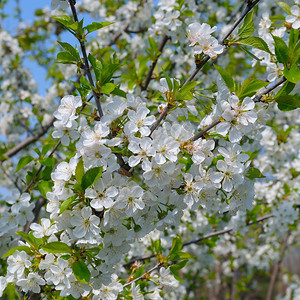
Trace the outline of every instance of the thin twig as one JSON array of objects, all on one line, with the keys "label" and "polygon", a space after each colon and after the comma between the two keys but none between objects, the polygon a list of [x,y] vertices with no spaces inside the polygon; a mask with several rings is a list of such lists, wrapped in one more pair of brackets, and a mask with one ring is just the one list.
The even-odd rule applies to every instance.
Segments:
[{"label": "thin twig", "polygon": [[1,162],[5,161],[8,158],[13,156],[26,147],[36,141],[46,133],[53,124],[55,120],[55,119],[53,116],[49,121],[46,126],[45,126],[34,135],[27,138],[23,141],[14,147],[10,149],[6,152],[3,154],[4,158],[0,159]]},{"label": "thin twig", "polygon": [[123,289],[124,288],[139,280],[144,279],[145,279],[146,276],[155,270],[160,268],[163,264],[161,263],[159,263],[152,268],[146,272],[142,275],[135,279],[123,285]]},{"label": "thin twig", "polygon": [[165,47],[166,44],[169,38],[167,35],[164,35],[160,44],[158,48],[159,53],[155,59],[152,63],[152,64],[148,72],[145,82],[142,86],[141,88],[142,90],[146,90],[151,80],[152,75],[155,67],[164,47]]},{"label": "thin twig", "polygon": [[[198,239],[191,240],[182,244],[184,246],[182,247],[187,246],[191,244],[196,244],[206,239],[210,238],[214,236],[218,236],[223,234],[231,232],[233,229],[234,228],[230,227],[229,228],[213,232],[210,233],[198,238]],[[153,254],[146,257],[134,258],[127,262],[128,263],[123,264],[124,267],[130,266],[132,264],[137,261],[144,261],[157,256]],[[256,221],[247,222],[246,226],[249,226],[260,222],[273,217],[275,216],[272,214],[268,214],[270,215],[263,216],[259,218],[258,217]],[[168,249],[170,250],[171,248],[169,247]]]},{"label": "thin twig", "polygon": [[269,93],[270,92],[283,83],[287,80],[283,75],[279,80],[274,83],[270,84],[270,86],[262,92],[256,96],[255,95],[254,102],[258,102],[262,100],[262,96]]},{"label": "thin twig", "polygon": [[[257,102],[262,101],[262,96],[269,93],[281,84],[286,81],[286,79],[285,77],[281,77],[278,81],[273,84],[268,88],[256,96],[255,97],[252,101]],[[198,133],[193,136],[190,140],[192,142],[198,139],[203,136],[206,132],[221,122],[222,121],[219,120],[215,121],[206,127]]]},{"label": "thin twig", "polygon": [[[95,92],[94,88],[95,88],[93,80],[91,73],[91,70],[89,65],[88,58],[84,41],[82,39],[78,39],[81,49],[83,55],[84,63],[84,69],[90,83],[93,95],[94,96],[97,108],[100,118],[104,116],[103,115],[102,107],[101,107],[99,95]],[[69,0],[69,4],[70,4],[73,16],[75,22],[78,22],[78,18],[75,6],[75,1],[71,0]]]},{"label": "thin twig", "polygon": [[289,230],[286,234],[281,250],[279,256],[279,260],[277,264],[274,267],[271,277],[270,283],[267,294],[266,300],[270,300],[273,299],[272,296],[275,286],[278,274],[284,255],[285,252],[287,248],[288,240],[290,234]]},{"label": "thin twig", "polygon": [[[224,42],[235,29],[242,21],[245,17],[260,0],[257,0],[252,2],[248,2],[248,4],[246,8],[240,17],[236,21],[232,26],[225,36],[221,39],[221,44],[224,45]],[[181,88],[185,86],[188,82],[192,81],[199,72],[207,62],[211,59],[209,56],[205,55],[198,65],[197,63],[196,68],[189,77],[184,83],[181,87]],[[164,110],[163,112],[152,126],[150,135],[151,137],[152,132],[156,129],[162,120],[163,120],[170,110],[171,106],[168,105]]]}]

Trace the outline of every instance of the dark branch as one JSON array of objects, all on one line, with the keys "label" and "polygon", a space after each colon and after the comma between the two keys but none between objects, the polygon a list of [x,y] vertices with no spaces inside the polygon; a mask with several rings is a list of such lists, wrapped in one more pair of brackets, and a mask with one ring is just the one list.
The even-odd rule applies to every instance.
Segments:
[{"label": "dark branch", "polygon": [[[91,73],[91,70],[89,65],[88,58],[84,41],[82,40],[84,39],[78,39],[79,41],[83,56],[84,62],[84,69],[90,83],[93,95],[94,96],[97,108],[100,118],[104,115],[103,114],[102,108],[100,102],[99,95],[95,92],[94,88],[95,88],[93,80]],[[69,2],[71,7],[72,12],[75,22],[78,22],[78,19],[76,10],[75,6],[74,1],[70,0]]]}]

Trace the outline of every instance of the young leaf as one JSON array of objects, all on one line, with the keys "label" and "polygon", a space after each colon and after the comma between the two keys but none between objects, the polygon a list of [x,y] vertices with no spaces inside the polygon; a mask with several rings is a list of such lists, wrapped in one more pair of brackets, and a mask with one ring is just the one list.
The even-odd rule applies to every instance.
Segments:
[{"label": "young leaf", "polygon": [[282,111],[290,111],[300,107],[300,96],[298,95],[285,95],[277,98],[276,101],[278,104],[278,108]]},{"label": "young leaf", "polygon": [[285,68],[283,72],[287,80],[295,84],[297,84],[300,80],[300,70],[297,65],[298,64],[293,64],[290,69]]},{"label": "young leaf", "polygon": [[112,22],[105,21],[101,22],[94,22],[86,26],[85,28],[88,32],[89,33],[90,33],[99,29],[103,28],[112,24],[114,23]]},{"label": "young leaf", "polygon": [[252,167],[248,169],[245,175],[248,178],[252,180],[256,178],[265,178],[265,176],[261,173],[259,169]]},{"label": "young leaf", "polygon": [[62,242],[58,241],[53,241],[55,242],[50,242],[43,246],[41,248],[49,253],[71,253],[72,251],[70,247],[66,244]]},{"label": "young leaf", "polygon": [[88,284],[90,280],[91,274],[85,263],[81,260],[77,261],[75,261],[72,266],[72,270],[77,280],[82,283]]},{"label": "young leaf", "polygon": [[82,157],[81,157],[77,164],[75,171],[75,177],[78,183],[81,185],[82,178],[84,174],[84,166]]},{"label": "young leaf", "polygon": [[240,39],[235,42],[235,44],[239,44],[253,47],[269,53],[271,54],[271,52],[268,47],[267,43],[262,39],[258,37],[247,37],[249,38]]},{"label": "young leaf", "polygon": [[276,36],[273,36],[275,47],[275,54],[277,58],[278,62],[285,64],[286,63],[289,61],[289,50],[286,44],[283,39]]},{"label": "young leaf", "polygon": [[72,203],[76,198],[77,196],[75,195],[73,196],[72,196],[65,200],[63,202],[60,206],[60,214],[62,213],[70,207]]},{"label": "young leaf", "polygon": [[178,258],[178,254],[182,248],[182,243],[180,238],[179,237],[175,237],[173,240],[171,249],[168,255],[168,260],[174,260]]},{"label": "young leaf", "polygon": [[280,6],[287,15],[291,15],[290,6],[285,2],[283,2],[279,1],[275,3],[279,6]]},{"label": "young leaf", "polygon": [[25,232],[21,231],[17,231],[16,234],[20,236],[29,244],[34,248],[37,249],[39,248],[39,240],[36,238],[31,234],[26,234]]},{"label": "young leaf", "polygon": [[76,64],[77,62],[75,58],[74,60],[73,54],[72,56],[69,52],[65,51],[62,51],[57,54],[57,58],[56,61],[57,63],[68,64]]},{"label": "young leaf", "polygon": [[52,18],[58,21],[58,22],[67,27],[68,25],[69,27],[69,25],[74,23],[73,19],[70,16],[66,15],[62,15],[60,16],[55,16]]},{"label": "young leaf", "polygon": [[105,94],[109,95],[115,88],[115,85],[112,83],[107,83],[105,84],[101,87],[101,91]]},{"label": "young leaf", "polygon": [[235,90],[235,85],[234,80],[233,80],[231,75],[224,69],[221,67],[214,64],[214,66],[220,74],[226,85],[231,92],[234,92]]},{"label": "young leaf", "polygon": [[259,80],[255,78],[247,78],[243,83],[237,95],[241,100],[248,96],[253,96],[257,91],[258,90],[265,86],[269,84],[269,83],[262,80]]},{"label": "young leaf", "polygon": [[93,184],[94,184],[95,181],[101,177],[102,173],[103,166],[99,167],[95,167],[90,169],[83,175],[81,185],[84,190],[86,189]]},{"label": "young leaf", "polygon": [[243,38],[247,38],[252,35],[255,29],[254,25],[253,24],[253,18],[254,10],[251,11],[251,12],[247,14],[241,27],[239,28],[238,32],[238,36],[243,39]]},{"label": "young leaf", "polygon": [[17,172],[22,169],[28,164],[35,159],[31,156],[25,156],[20,159],[16,168],[16,171],[14,172]]},{"label": "young leaf", "polygon": [[287,81],[283,84],[282,88],[277,92],[277,93],[274,98],[276,99],[280,97],[280,96],[287,95],[294,89],[295,85],[294,83]]},{"label": "young leaf", "polygon": [[52,191],[53,183],[52,181],[40,181],[38,184],[38,188],[41,194],[44,198],[47,198],[46,194],[48,193],[46,192],[50,192]]},{"label": "young leaf", "polygon": [[58,42],[67,52],[71,54],[75,61],[79,61],[80,60],[80,56],[77,49],[73,48],[74,47],[69,44],[65,42],[59,42],[58,40]]},{"label": "young leaf", "polygon": [[14,247],[9,250],[4,254],[3,254],[2,258],[5,258],[10,256],[13,255],[14,252],[18,250],[19,251],[25,251],[28,255],[31,251],[30,247],[26,246],[16,246],[18,247]]},{"label": "young leaf", "polygon": [[88,56],[88,59],[92,66],[95,74],[96,80],[98,81],[100,77],[100,73],[102,66],[100,62],[93,56],[90,53]]},{"label": "young leaf", "polygon": [[183,283],[184,281],[179,275],[179,270],[183,268],[186,264],[189,261],[187,260],[183,260],[178,263],[171,266],[170,265],[170,270],[173,275],[175,279]]}]

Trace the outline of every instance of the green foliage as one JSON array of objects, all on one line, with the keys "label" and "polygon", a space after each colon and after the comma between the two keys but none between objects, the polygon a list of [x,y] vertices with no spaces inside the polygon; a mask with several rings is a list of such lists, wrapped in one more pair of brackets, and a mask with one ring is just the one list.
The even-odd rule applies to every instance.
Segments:
[{"label": "green foliage", "polygon": [[90,169],[82,176],[81,185],[82,189],[86,189],[96,182],[100,177],[101,177],[103,168],[102,166],[100,167],[95,167]]},{"label": "green foliage", "polygon": [[245,174],[245,177],[250,178],[248,179],[254,180],[256,178],[265,178],[265,176],[261,173],[259,169],[252,167],[250,168],[249,168]]},{"label": "green foliage", "polygon": [[86,29],[88,33],[90,33],[97,30],[108,26],[115,23],[112,22],[104,21],[102,22],[93,22],[85,27],[85,29]]},{"label": "green foliage", "polygon": [[22,169],[28,164],[35,159],[32,156],[28,155],[29,156],[25,156],[21,158],[20,159],[17,165],[15,173],[16,172],[17,172]]},{"label": "green foliage", "polygon": [[50,242],[42,246],[41,247],[41,248],[49,253],[72,253],[72,251],[70,247],[66,244],[62,242],[58,241],[53,241],[55,242]]},{"label": "green foliage", "polygon": [[278,61],[279,62],[285,64],[289,61],[290,54],[289,49],[283,39],[276,36],[273,36],[275,48],[275,54]]},{"label": "green foliage", "polygon": [[271,52],[267,44],[264,40],[259,37],[246,37],[248,38],[240,39],[234,42],[234,44],[241,45],[249,46],[267,52],[271,54]]},{"label": "green foliage", "polygon": [[255,78],[247,78],[237,92],[237,95],[241,100],[245,98],[246,97],[250,97],[254,95],[255,95],[256,92],[263,87],[264,87],[269,84],[269,83],[262,80],[259,80]]},{"label": "green foliage", "polygon": [[72,265],[72,270],[77,280],[82,283],[88,284],[90,280],[91,274],[85,263],[81,260],[77,261],[75,261]]},{"label": "green foliage", "polygon": [[283,95],[285,96],[280,96],[276,98],[276,102],[278,103],[278,108],[283,111],[288,111],[293,110],[297,108],[300,108],[300,96],[298,95]]},{"label": "green foliage", "polygon": [[14,247],[9,250],[4,254],[3,253],[2,258],[5,258],[10,256],[14,254],[15,251],[25,251],[28,255],[31,251],[30,247],[26,246],[16,246],[18,247]]},{"label": "green foliage", "polygon": [[217,70],[221,76],[229,90],[232,92],[235,92],[237,84],[234,81],[232,77],[226,70],[219,66],[214,64],[214,66]]},{"label": "green foliage", "polygon": [[252,35],[255,29],[253,22],[254,9],[251,12],[247,14],[242,25],[240,27],[238,31],[238,34],[239,38],[243,39],[247,38]]}]

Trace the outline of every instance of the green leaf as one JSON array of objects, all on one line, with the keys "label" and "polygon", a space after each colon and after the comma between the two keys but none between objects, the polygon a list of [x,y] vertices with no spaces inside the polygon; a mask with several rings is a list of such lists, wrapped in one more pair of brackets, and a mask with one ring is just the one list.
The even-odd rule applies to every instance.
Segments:
[{"label": "green leaf", "polygon": [[75,171],[75,177],[78,183],[81,185],[82,178],[84,174],[84,166],[82,157],[81,157],[77,164]]},{"label": "green leaf", "polygon": [[85,28],[88,32],[89,33],[90,33],[99,29],[103,28],[112,24],[114,24],[114,22],[102,21],[104,22],[94,22],[86,26]]},{"label": "green leaf", "polygon": [[92,89],[90,88],[90,84],[88,80],[87,80],[85,76],[81,76],[80,79],[80,83],[82,87],[83,88],[87,90],[88,90]]},{"label": "green leaf", "polygon": [[285,2],[276,2],[276,4],[282,8],[286,14],[291,15],[290,6]]},{"label": "green leaf", "polygon": [[74,60],[78,61],[80,60],[80,56],[78,50],[74,48],[69,44],[65,42],[60,42],[58,41],[59,44],[69,53],[73,56]]},{"label": "green leaf", "polygon": [[285,95],[277,98],[276,101],[278,104],[278,108],[282,111],[290,111],[300,107],[300,96],[298,95]]},{"label": "green leaf", "polygon": [[176,280],[177,280],[183,283],[184,281],[179,275],[179,270],[183,268],[186,264],[189,261],[187,260],[183,260],[178,263],[171,266],[170,267],[170,272],[172,273]]},{"label": "green leaf", "polygon": [[73,54],[72,56],[69,52],[65,51],[62,51],[57,54],[57,58],[56,61],[57,63],[68,64],[76,64],[77,62],[75,58],[74,60]]},{"label": "green leaf", "polygon": [[180,90],[180,94],[184,94],[188,92],[191,92],[198,84],[199,86],[199,82],[197,81],[191,81],[193,82],[189,82],[183,86]]},{"label": "green leaf", "polygon": [[102,85],[103,85],[109,82],[111,79],[114,73],[119,69],[121,65],[119,64],[104,64],[101,70],[100,76],[99,80]]},{"label": "green leaf", "polygon": [[24,239],[24,240],[34,248],[37,249],[39,248],[39,239],[35,238],[32,234],[26,234],[26,233],[22,231],[18,231],[15,233]]},{"label": "green leaf", "polygon": [[53,183],[52,181],[40,181],[38,184],[38,188],[41,194],[44,198],[47,198],[46,194],[48,193],[46,192],[50,192],[52,191]]},{"label": "green leaf", "polygon": [[293,64],[289,70],[286,67],[283,72],[287,80],[295,84],[297,84],[300,80],[300,70],[297,65],[298,64]]},{"label": "green leaf", "polygon": [[279,62],[285,64],[289,61],[289,50],[286,44],[283,39],[276,36],[273,36],[275,48],[275,54],[278,61]]},{"label": "green leaf", "polygon": [[214,64],[214,66],[220,74],[226,85],[231,92],[234,92],[235,90],[235,85],[234,81],[232,77],[226,70],[221,67]]},{"label": "green leaf", "polygon": [[112,83],[107,83],[105,84],[101,87],[101,91],[105,94],[109,95],[115,88],[115,85]]},{"label": "green leaf", "polygon": [[111,93],[111,94],[116,95],[121,97],[126,98],[127,95],[126,92],[125,92],[122,90],[118,88],[115,88]]},{"label": "green leaf", "polygon": [[262,39],[258,37],[247,37],[249,38],[240,39],[235,42],[235,44],[239,44],[253,47],[269,53],[271,54],[271,53],[266,42]]},{"label": "green leaf", "polygon": [[289,49],[292,50],[294,49],[296,44],[299,39],[299,31],[295,29],[291,28],[290,27],[289,42]]},{"label": "green leaf", "polygon": [[58,21],[58,22],[67,27],[68,25],[69,27],[69,25],[74,23],[73,19],[70,16],[66,15],[62,15],[60,16],[55,16],[52,18]]},{"label": "green leaf", "polygon": [[53,168],[56,162],[56,159],[53,157],[48,157],[42,160],[40,160],[40,163],[44,166]]},{"label": "green leaf", "polygon": [[173,240],[171,249],[168,255],[168,260],[172,260],[171,261],[177,258],[178,257],[178,253],[182,248],[182,243],[180,238],[179,237],[175,237]]},{"label": "green leaf", "polygon": [[72,266],[72,270],[77,280],[82,283],[88,284],[90,280],[91,274],[85,263],[81,260],[77,261],[75,261]]},{"label": "green leaf", "polygon": [[15,295],[17,294],[19,296],[18,299],[20,299],[20,297],[17,291],[16,292],[15,284],[11,282],[10,282],[6,284],[8,285],[7,286],[5,290],[5,295],[6,293],[7,298],[4,299],[7,299],[12,300],[16,299]]},{"label": "green leaf", "polygon": [[287,81],[286,81],[281,88],[277,93],[275,96],[275,99],[279,98],[280,96],[287,95],[294,89],[295,85],[294,83]]},{"label": "green leaf", "polygon": [[269,84],[269,83],[262,80],[259,80],[255,78],[247,78],[243,83],[237,95],[241,100],[248,96],[249,97],[255,94],[257,91],[258,90],[265,86]]},{"label": "green leaf", "polygon": [[81,185],[84,190],[86,189],[93,184],[94,184],[95,181],[101,177],[102,173],[103,166],[99,167],[95,167],[90,169],[83,175]]},{"label": "green leaf", "polygon": [[248,178],[252,180],[256,178],[265,178],[265,176],[261,173],[259,169],[252,167],[248,169],[245,175]]},{"label": "green leaf", "polygon": [[16,246],[18,247],[14,247],[9,250],[4,254],[3,254],[2,258],[5,258],[9,256],[13,255],[14,252],[18,250],[19,251],[25,251],[28,255],[31,251],[30,247],[26,246]]},{"label": "green leaf", "polygon": [[102,65],[95,57],[90,54],[88,55],[88,59],[92,66],[95,74],[96,80],[98,81],[100,77],[100,71],[102,67]]},{"label": "green leaf", "polygon": [[72,253],[72,251],[70,247],[66,244],[62,242],[58,241],[56,241],[48,243],[41,247],[41,248],[49,253]]},{"label": "green leaf", "polygon": [[238,36],[241,38],[247,38],[252,35],[255,29],[254,25],[253,24],[253,20],[254,10],[251,11],[251,12],[247,14],[242,25],[241,26],[238,31]]},{"label": "green leaf", "polygon": [[77,195],[75,195],[68,198],[69,199],[64,200],[60,206],[60,214],[64,212],[66,210],[71,206],[73,201],[76,199]]},{"label": "green leaf", "polygon": [[28,164],[35,159],[31,156],[25,156],[20,159],[16,168],[16,171],[14,172],[17,172],[22,169]]}]

